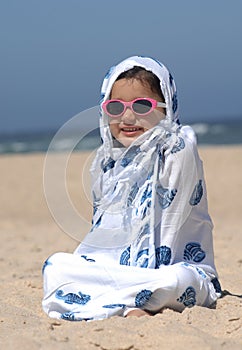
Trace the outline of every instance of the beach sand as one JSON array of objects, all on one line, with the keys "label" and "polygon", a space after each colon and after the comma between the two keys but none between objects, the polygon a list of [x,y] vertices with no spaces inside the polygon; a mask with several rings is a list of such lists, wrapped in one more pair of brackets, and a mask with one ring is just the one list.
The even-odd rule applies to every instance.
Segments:
[{"label": "beach sand", "polygon": [[[8,155],[0,157],[1,182],[0,187],[1,198],[0,205],[0,287],[0,339],[1,349],[59,349],[104,350],[179,349],[242,349],[242,146],[199,147],[199,152],[203,160],[207,185],[210,214],[214,223],[214,241],[215,259],[224,295],[217,303],[216,309],[209,309],[196,306],[179,313],[168,310],[154,317],[128,318],[116,317],[102,321],[82,322],[60,321],[48,318],[42,310],[41,303],[43,293],[41,272],[42,266],[47,257],[57,251],[72,252],[79,242],[62,231],[50,214],[44,196],[42,180],[43,174],[44,154],[21,155]],[[82,166],[85,165],[90,153],[74,153],[71,158],[68,169],[68,187],[71,198],[78,211],[82,211],[88,221],[91,216],[91,205],[82,187],[84,182],[81,178]],[[80,237],[84,235],[84,227],[80,227]]]}]

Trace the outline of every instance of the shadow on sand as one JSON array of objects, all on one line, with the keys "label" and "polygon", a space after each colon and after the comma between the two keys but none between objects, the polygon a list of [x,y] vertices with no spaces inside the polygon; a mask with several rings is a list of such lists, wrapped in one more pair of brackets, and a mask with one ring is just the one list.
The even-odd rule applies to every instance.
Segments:
[{"label": "shadow on sand", "polygon": [[242,295],[232,293],[226,290],[223,290],[221,295],[221,299],[222,298],[229,295],[229,296],[233,296],[238,298],[242,298]]}]

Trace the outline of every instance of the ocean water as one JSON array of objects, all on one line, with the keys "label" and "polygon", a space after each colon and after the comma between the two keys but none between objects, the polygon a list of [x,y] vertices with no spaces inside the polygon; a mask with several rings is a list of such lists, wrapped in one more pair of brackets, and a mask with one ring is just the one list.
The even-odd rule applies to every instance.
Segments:
[{"label": "ocean water", "polygon": [[[193,128],[197,136],[198,145],[227,145],[242,144],[242,120],[240,121],[225,123],[202,123],[190,124]],[[55,131],[32,133],[2,134],[0,134],[0,154],[24,153],[47,152],[48,149],[52,140],[55,135]],[[98,128],[89,133],[86,133],[74,148],[74,151],[85,150],[92,150],[98,147],[101,143]],[[59,137],[57,141],[52,145],[51,150],[55,152],[68,151],[73,148],[73,138],[77,139],[77,135],[65,135],[63,138]]]}]

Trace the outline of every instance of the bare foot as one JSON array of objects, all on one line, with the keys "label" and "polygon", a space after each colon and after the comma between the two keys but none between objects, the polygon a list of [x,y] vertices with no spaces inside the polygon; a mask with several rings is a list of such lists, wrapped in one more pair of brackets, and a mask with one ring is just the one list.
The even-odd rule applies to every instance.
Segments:
[{"label": "bare foot", "polygon": [[152,316],[149,313],[143,310],[139,309],[134,309],[136,310],[131,310],[131,311],[127,313],[126,317],[134,316],[138,317],[147,316]]}]

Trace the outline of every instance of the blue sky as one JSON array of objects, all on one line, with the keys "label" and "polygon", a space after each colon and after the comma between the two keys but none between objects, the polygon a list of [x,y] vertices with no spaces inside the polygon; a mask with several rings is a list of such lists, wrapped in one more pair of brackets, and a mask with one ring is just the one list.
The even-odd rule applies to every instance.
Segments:
[{"label": "blue sky", "polygon": [[[48,130],[50,128],[58,128],[76,114],[98,104],[101,82],[108,68],[129,56],[137,54],[152,56],[158,59],[168,67],[174,76],[178,88],[181,122],[186,123],[242,119],[242,19],[242,0],[229,1],[219,0],[175,0],[171,1],[153,0],[146,1],[140,0],[95,0],[0,0],[0,133],[5,132]],[[83,127],[87,129],[92,121],[83,119]]]}]

